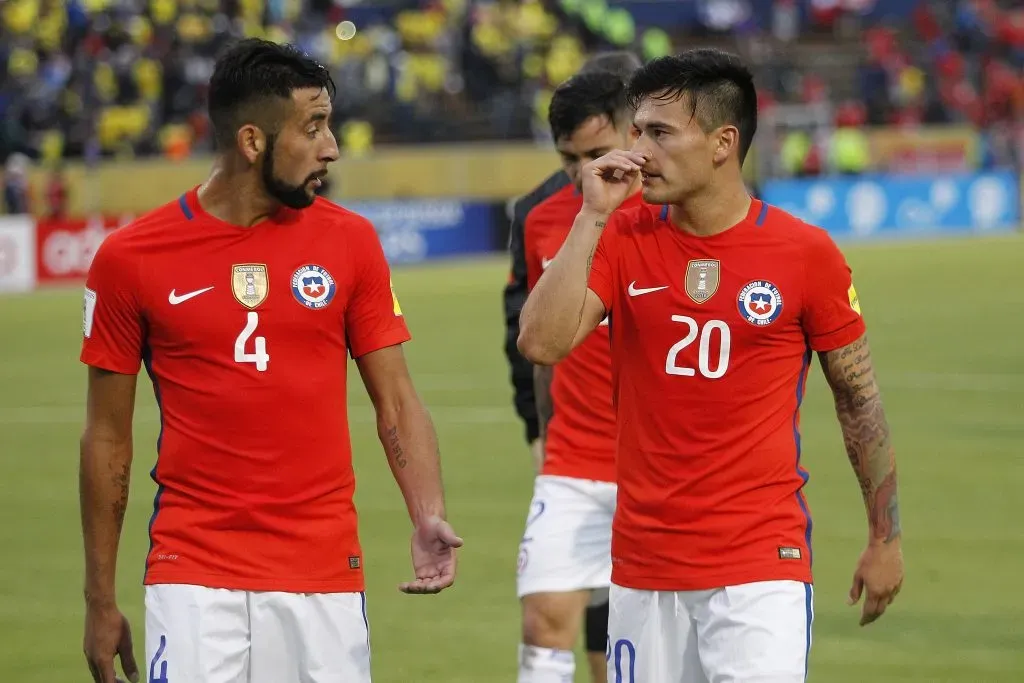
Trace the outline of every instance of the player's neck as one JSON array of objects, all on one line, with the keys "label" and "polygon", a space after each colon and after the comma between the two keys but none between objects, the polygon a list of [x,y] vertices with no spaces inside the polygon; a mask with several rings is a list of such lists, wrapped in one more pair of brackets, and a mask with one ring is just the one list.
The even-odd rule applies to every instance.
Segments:
[{"label": "player's neck", "polygon": [[751,198],[743,182],[739,179],[725,183],[712,183],[701,192],[690,196],[680,202],[671,205],[669,213],[670,222],[677,228],[687,233],[702,237],[708,237],[725,231],[735,226],[745,219],[750,210]]},{"label": "player's neck", "polygon": [[253,172],[238,172],[231,169],[230,164],[222,160],[217,160],[214,164],[208,179],[198,189],[197,200],[204,212],[219,220],[239,227],[248,228],[271,216],[280,209],[280,204],[266,194],[261,181]]}]

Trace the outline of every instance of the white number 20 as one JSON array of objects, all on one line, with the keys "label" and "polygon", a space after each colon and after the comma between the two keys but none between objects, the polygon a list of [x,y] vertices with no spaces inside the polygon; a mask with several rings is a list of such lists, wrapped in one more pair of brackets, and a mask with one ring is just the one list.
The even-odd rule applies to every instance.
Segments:
[{"label": "white number 20", "polygon": [[270,357],[266,351],[266,337],[258,336],[253,338],[254,346],[254,353],[247,353],[245,349],[248,341],[258,326],[259,319],[257,311],[249,311],[247,319],[247,324],[235,340],[234,351],[235,363],[254,363],[257,371],[263,372],[267,370]]},{"label": "white number 20", "polygon": [[[731,346],[731,335],[729,326],[721,320],[710,320],[702,327],[691,317],[673,314],[672,321],[688,325],[687,335],[669,349],[666,359],[665,370],[667,374],[691,377],[696,375],[695,369],[678,365],[677,358],[681,352],[699,338],[698,355],[698,367],[702,376],[711,379],[721,378],[728,369]],[[711,333],[719,331],[721,342],[716,367],[712,371],[710,356]]]}]

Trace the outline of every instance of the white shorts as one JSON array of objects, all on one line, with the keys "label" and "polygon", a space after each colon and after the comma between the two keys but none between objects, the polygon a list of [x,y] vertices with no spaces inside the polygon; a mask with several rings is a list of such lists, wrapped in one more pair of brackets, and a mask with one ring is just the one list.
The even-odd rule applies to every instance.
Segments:
[{"label": "white shorts", "polygon": [[146,586],[146,656],[143,680],[153,683],[367,683],[371,682],[369,636],[364,593],[306,594],[238,591],[187,585],[165,584]]},{"label": "white shorts", "polygon": [[611,527],[616,505],[617,487],[613,483],[540,474],[536,480],[525,531],[520,544],[517,566],[517,594],[521,599],[524,595],[546,592],[567,592],[579,590],[604,588],[610,586],[611,566]]},{"label": "white shorts", "polygon": [[665,592],[635,590],[612,585],[609,604],[608,683],[803,683],[806,679],[813,620],[813,586],[795,581],[768,581],[703,591]]}]

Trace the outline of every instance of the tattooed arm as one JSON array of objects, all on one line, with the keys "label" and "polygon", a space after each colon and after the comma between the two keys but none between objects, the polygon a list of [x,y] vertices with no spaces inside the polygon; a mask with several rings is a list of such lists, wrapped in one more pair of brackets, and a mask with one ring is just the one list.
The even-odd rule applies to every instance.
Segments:
[{"label": "tattooed arm", "polygon": [[447,522],[437,437],[429,415],[414,389],[400,344],[374,351],[359,357],[356,362],[376,411],[378,432],[392,471],[404,497],[414,528],[410,548],[416,579],[399,584],[399,589],[406,593],[422,594],[437,593],[453,584],[456,570],[455,549],[462,546],[463,542]]},{"label": "tattooed arm", "polygon": [[849,604],[856,604],[862,593],[866,593],[860,624],[865,626],[881,616],[900,590],[903,579],[903,567],[897,470],[892,442],[872,364],[867,337],[863,336],[847,346],[821,354],[820,358],[826,379],[831,387],[847,453],[860,485],[868,520],[868,544],[859,561],[849,596]]},{"label": "tattooed arm", "polygon": [[120,535],[129,497],[130,472],[133,455],[132,440],[132,425],[137,379],[136,375],[124,375],[90,367],[88,378],[86,424],[80,440],[80,469],[79,473],[80,507],[85,555],[85,595],[88,605],[115,606],[115,573]]},{"label": "tattooed arm", "polygon": [[441,475],[438,443],[434,426],[412,383],[401,346],[390,346],[357,358],[357,365],[376,412],[378,434],[393,474],[405,499],[410,517],[415,525],[431,517],[444,518],[446,513]]},{"label": "tattooed arm", "polygon": [[901,534],[895,456],[878,386],[874,374],[867,338],[863,336],[850,345],[822,354],[820,358],[826,379],[831,387],[847,453],[859,482],[867,513],[871,541],[890,543]]}]

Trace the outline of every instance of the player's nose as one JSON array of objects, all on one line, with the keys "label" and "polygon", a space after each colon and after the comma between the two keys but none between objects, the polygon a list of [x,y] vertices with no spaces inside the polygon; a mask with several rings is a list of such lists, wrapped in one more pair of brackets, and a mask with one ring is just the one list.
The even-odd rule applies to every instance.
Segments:
[{"label": "player's nose", "polygon": [[333,132],[331,132],[329,136],[325,136],[325,144],[320,153],[319,160],[328,163],[330,163],[338,160],[340,156],[340,150]]}]

